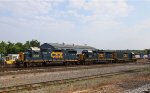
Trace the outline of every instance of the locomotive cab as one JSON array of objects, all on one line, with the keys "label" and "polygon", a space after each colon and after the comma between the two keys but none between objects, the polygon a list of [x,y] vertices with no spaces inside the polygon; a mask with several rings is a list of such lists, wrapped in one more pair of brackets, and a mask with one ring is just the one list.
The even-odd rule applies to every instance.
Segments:
[{"label": "locomotive cab", "polygon": [[40,49],[37,47],[32,47],[28,49],[27,52],[21,52],[19,53],[19,57],[17,61],[16,59],[16,66],[19,67],[21,66],[19,65],[22,65],[26,67],[27,67],[33,63],[36,63],[41,62],[41,56]]},{"label": "locomotive cab", "polygon": [[25,52],[25,59],[28,60],[37,60],[41,59],[40,54],[40,49],[37,47],[31,47],[30,50],[29,48],[27,52]]},{"label": "locomotive cab", "polygon": [[83,50],[82,53],[83,54],[85,58],[90,59],[93,57],[93,52],[89,50]]}]

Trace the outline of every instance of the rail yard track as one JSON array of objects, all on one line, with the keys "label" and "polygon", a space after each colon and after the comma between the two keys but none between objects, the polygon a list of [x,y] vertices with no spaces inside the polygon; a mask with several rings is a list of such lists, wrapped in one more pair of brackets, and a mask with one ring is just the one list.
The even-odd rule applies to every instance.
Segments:
[{"label": "rail yard track", "polygon": [[28,84],[19,85],[15,86],[0,88],[0,93],[13,93],[20,92],[24,90],[35,90],[45,86],[55,85],[59,84],[72,83],[78,81],[88,80],[90,79],[101,78],[101,77],[105,78],[109,78],[115,75],[119,75],[129,73],[133,73],[140,72],[140,70],[136,69],[135,70],[131,70],[121,71],[112,73],[98,74],[100,75],[88,76],[75,78],[67,79],[57,80],[53,81],[43,82]]},{"label": "rail yard track", "polygon": [[[115,75],[119,75],[129,73],[137,73],[144,67],[149,67],[150,65],[149,61],[145,63],[127,63],[121,64],[123,63],[117,64],[100,64],[90,65],[72,66],[67,67],[65,66],[44,67],[26,68],[19,68],[19,71],[14,69],[12,70],[1,71],[0,74],[1,75],[0,80],[0,93],[15,93],[21,91],[19,92],[26,90],[34,90],[47,86],[61,84],[69,83],[79,81],[88,80],[96,78],[102,78],[100,77],[108,78]],[[50,72],[52,73],[49,73]]]},{"label": "rail yard track", "polygon": [[[140,63],[117,63],[113,64],[101,64],[85,65],[74,65],[70,66],[56,65],[51,66],[51,65],[44,67],[35,67],[23,68],[7,67],[1,67],[0,70],[0,76],[9,75],[19,74],[34,73],[38,72],[39,73],[46,72],[50,72],[63,71],[72,70],[87,69],[99,68],[108,67],[119,66],[132,65],[139,64],[140,66]],[[150,64],[149,62],[145,62],[147,63],[143,63],[146,64]],[[141,64],[143,64],[142,62]]]}]

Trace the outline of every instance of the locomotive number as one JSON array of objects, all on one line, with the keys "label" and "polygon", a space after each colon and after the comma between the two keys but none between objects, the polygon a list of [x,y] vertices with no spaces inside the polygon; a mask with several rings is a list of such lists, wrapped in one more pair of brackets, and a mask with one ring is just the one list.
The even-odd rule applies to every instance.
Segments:
[{"label": "locomotive number", "polygon": [[124,54],[124,57],[127,58],[128,56],[128,54]]}]

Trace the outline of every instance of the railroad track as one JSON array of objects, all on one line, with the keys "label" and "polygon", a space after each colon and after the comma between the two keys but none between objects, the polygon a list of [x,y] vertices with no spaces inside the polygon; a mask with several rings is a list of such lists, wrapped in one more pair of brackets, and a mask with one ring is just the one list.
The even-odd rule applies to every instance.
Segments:
[{"label": "railroad track", "polygon": [[[101,68],[107,67],[120,66],[131,65],[135,65],[138,63],[118,63],[114,64],[101,64],[87,65],[80,65],[66,66],[53,66],[41,67],[37,67],[23,68],[1,68],[0,71],[0,76],[9,75],[19,74],[34,73],[39,72],[37,73],[47,72],[51,72],[62,71],[73,70],[86,69]],[[145,64],[147,64],[146,62]]]},{"label": "railroad track", "polygon": [[[67,79],[59,80],[44,82],[35,83],[29,84],[19,85],[15,86],[7,87],[0,88],[0,93],[14,93],[23,91],[28,90],[34,90],[44,87],[52,85],[57,85],[71,83],[78,81],[88,80],[93,79],[100,78],[104,77],[102,78],[109,78],[115,75],[120,75],[130,73],[136,73],[141,71],[138,69],[134,70],[129,70],[117,72],[111,73],[102,74],[91,76],[87,76],[75,78]],[[145,93],[147,93],[146,91]]]},{"label": "railroad track", "polygon": [[134,63],[133,61],[132,63],[130,62],[126,63],[115,63],[111,64],[107,63],[103,64],[97,64],[83,65],[73,65],[65,66],[61,64],[51,64],[44,67],[42,66],[36,66],[25,68],[26,67],[17,68],[14,66],[7,67],[6,65],[6,67],[0,66],[0,72],[11,71],[15,71],[28,70],[42,69],[58,68],[62,68],[71,67],[75,67],[79,66],[77,67],[91,66],[99,66],[103,65],[101,66],[112,65],[118,65],[131,64],[136,64],[136,62]]}]

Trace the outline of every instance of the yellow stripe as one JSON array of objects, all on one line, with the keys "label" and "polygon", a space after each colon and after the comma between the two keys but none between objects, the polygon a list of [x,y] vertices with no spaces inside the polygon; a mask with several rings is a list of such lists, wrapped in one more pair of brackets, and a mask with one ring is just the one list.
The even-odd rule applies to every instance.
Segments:
[{"label": "yellow stripe", "polygon": [[63,60],[66,61],[73,61],[74,62],[79,60]]},{"label": "yellow stripe", "polygon": [[45,62],[42,60],[26,60],[28,61],[24,61],[27,62]]}]

